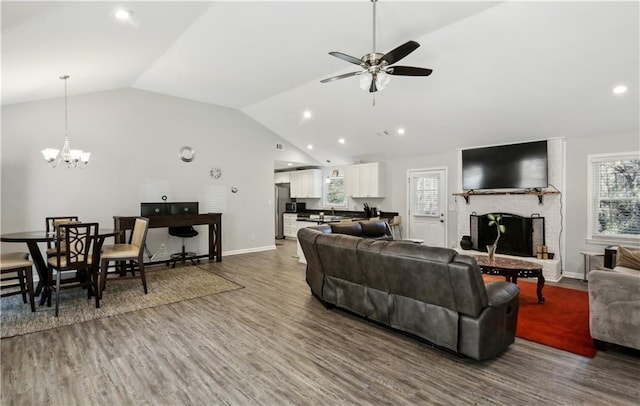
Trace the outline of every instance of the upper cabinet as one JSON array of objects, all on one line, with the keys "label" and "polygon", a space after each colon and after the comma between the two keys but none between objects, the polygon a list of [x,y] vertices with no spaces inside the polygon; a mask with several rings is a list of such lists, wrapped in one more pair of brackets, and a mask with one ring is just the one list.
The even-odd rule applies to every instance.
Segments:
[{"label": "upper cabinet", "polygon": [[274,183],[276,184],[285,183],[289,183],[290,181],[290,172],[276,172],[274,175]]},{"label": "upper cabinet", "polygon": [[320,169],[308,169],[306,170],[302,170],[289,172],[290,192],[290,197],[295,198],[322,198],[322,175]]},{"label": "upper cabinet", "polygon": [[379,162],[354,165],[345,167],[345,173],[344,177],[345,183],[345,193],[353,198],[379,198],[384,197],[384,189],[383,191],[384,179],[383,164]]}]

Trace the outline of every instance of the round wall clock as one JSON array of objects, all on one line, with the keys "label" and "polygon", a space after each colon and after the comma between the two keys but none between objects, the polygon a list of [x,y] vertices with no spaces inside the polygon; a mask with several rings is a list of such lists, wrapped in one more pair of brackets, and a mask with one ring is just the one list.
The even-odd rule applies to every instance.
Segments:
[{"label": "round wall clock", "polygon": [[195,157],[195,153],[193,149],[188,146],[184,146],[180,148],[179,152],[179,156],[182,161],[187,162],[192,162]]}]

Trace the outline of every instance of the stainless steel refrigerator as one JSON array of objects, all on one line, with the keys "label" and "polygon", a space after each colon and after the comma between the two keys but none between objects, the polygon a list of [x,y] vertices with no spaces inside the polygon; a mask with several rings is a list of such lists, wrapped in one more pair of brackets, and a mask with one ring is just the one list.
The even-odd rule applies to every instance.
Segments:
[{"label": "stainless steel refrigerator", "polygon": [[275,228],[275,239],[283,239],[285,238],[283,230],[283,214],[285,211],[285,203],[291,202],[290,195],[290,183],[281,183],[279,184],[275,184]]}]

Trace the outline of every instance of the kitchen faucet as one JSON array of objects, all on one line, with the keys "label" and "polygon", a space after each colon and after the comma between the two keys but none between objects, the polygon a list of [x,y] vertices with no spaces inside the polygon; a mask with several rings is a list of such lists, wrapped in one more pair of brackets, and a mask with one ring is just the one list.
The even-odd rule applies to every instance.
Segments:
[{"label": "kitchen faucet", "polygon": [[331,206],[331,215],[334,216],[335,214],[334,208],[335,207]]}]

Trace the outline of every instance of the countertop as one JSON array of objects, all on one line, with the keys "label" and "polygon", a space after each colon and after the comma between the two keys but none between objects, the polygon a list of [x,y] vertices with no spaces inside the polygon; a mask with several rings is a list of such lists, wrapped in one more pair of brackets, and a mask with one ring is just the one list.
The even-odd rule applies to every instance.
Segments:
[{"label": "countertop", "polygon": [[322,219],[319,215],[303,216],[298,215],[297,221],[301,221],[314,223],[319,224],[334,223],[349,219],[353,221],[366,220],[363,218],[357,218],[345,216],[337,216],[325,215]]}]

